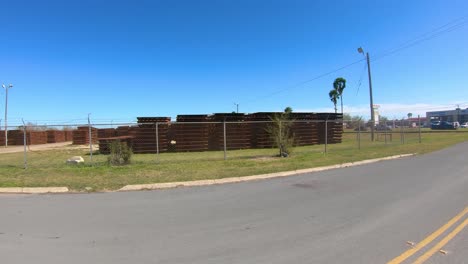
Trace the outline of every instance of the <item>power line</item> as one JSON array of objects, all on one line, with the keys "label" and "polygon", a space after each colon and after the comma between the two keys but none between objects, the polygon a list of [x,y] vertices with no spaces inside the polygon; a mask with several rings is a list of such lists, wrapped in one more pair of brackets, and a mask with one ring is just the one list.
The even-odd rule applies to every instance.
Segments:
[{"label": "power line", "polygon": [[[463,21],[468,16],[465,16],[458,18],[451,21],[447,23],[432,30],[426,32],[412,39],[405,41],[407,42],[402,43],[397,47],[387,50],[381,53],[387,53],[392,51],[393,50],[401,47],[411,43],[417,40],[425,37],[429,35],[437,32],[440,31],[445,28],[454,24],[458,24],[459,22],[457,21]],[[377,58],[379,55],[380,54],[377,54]]]},{"label": "power line", "polygon": [[360,62],[365,61],[365,59],[361,59],[353,62],[343,66],[336,69],[316,76],[308,80],[300,82],[287,88],[279,90],[264,96],[255,98],[251,100],[246,101],[245,104],[250,103],[248,102],[256,101],[260,99],[264,99],[284,92],[298,87],[305,84],[316,80],[322,78],[331,74],[352,66]]},{"label": "power line", "polygon": [[[468,16],[463,16],[443,25],[432,30],[422,34],[416,37],[401,44],[395,48],[390,49],[377,56],[372,59],[372,61],[376,61],[388,56],[392,55],[400,51],[414,46],[439,36],[453,31],[460,28],[468,22],[466,19]],[[343,66],[336,69],[316,76],[308,80],[303,81],[291,86],[271,93],[266,95],[249,100],[244,103],[245,104],[262,99],[265,99],[284,92],[298,87],[342,70],[346,68],[350,67],[366,59],[362,59]],[[361,79],[358,86],[359,89],[360,85]]]},{"label": "power line", "polygon": [[359,90],[360,87],[362,83],[362,79],[364,75],[364,73],[367,68],[367,63],[365,63],[363,68],[361,72],[359,80],[357,84],[357,90],[356,95],[358,94]]},{"label": "power line", "polygon": [[[461,17],[463,18],[457,19],[462,21],[463,22],[456,23],[446,28],[450,23],[447,24],[432,31],[428,32],[427,32],[418,37],[411,40],[407,41],[403,44],[399,45],[399,47],[391,49],[384,53],[380,55],[378,55],[371,61],[376,61],[383,58],[394,54],[400,51],[414,46],[426,41],[430,40],[446,33],[447,33],[451,32],[460,28],[467,23],[466,17]],[[440,29],[445,28],[444,31]]]}]

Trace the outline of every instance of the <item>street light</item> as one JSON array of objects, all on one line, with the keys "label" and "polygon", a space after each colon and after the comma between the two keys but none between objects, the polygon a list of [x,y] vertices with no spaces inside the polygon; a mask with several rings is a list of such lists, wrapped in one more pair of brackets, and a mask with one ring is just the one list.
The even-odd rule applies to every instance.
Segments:
[{"label": "street light", "polygon": [[5,147],[9,146],[8,145],[8,141],[7,124],[7,115],[8,97],[8,89],[12,88],[13,86],[14,85],[10,84],[7,86],[4,84],[2,84],[2,86],[6,91],[6,96],[5,101],[6,99],[5,106]]},{"label": "street light", "polygon": [[363,54],[366,58],[368,71],[369,87],[370,101],[371,123],[371,140],[374,141],[374,135],[375,125],[374,115],[373,98],[372,87],[371,74],[369,52],[364,53],[364,51],[362,47],[360,47],[357,49],[359,53]]},{"label": "street light", "polygon": [[236,113],[239,113],[239,103],[234,103],[235,106],[236,104],[236,109],[237,109]]}]

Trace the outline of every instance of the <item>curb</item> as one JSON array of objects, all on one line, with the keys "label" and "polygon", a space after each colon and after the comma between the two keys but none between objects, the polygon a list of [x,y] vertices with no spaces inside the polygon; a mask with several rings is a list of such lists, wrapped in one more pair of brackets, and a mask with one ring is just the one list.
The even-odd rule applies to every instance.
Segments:
[{"label": "curb", "polygon": [[65,193],[70,191],[67,187],[6,187],[4,188],[0,188],[0,193],[8,193],[13,194],[11,193],[31,194],[35,194],[56,193]]},{"label": "curb", "polygon": [[167,189],[181,187],[185,187],[206,186],[218,184],[235,183],[268,179],[283,177],[293,176],[306,173],[310,173],[324,171],[334,169],[358,166],[383,161],[413,156],[416,154],[404,154],[387,157],[367,160],[366,160],[335,165],[313,168],[282,172],[272,173],[259,175],[238,177],[233,177],[220,179],[204,180],[193,181],[177,182],[161,183],[147,184],[127,185],[116,191],[133,191],[144,190]]}]

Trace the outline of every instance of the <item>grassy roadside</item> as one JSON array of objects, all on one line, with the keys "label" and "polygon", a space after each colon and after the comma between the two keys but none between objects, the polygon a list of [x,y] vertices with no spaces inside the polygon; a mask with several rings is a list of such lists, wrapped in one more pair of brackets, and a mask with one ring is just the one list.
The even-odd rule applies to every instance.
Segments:
[{"label": "grassy roadside", "polygon": [[[468,140],[468,133],[427,133],[423,134],[422,143],[418,142],[417,134],[408,134],[405,138],[405,144],[401,144],[401,139],[399,133],[393,133],[391,142],[384,143],[381,136],[377,142],[372,143],[364,133],[361,138],[361,149],[359,149],[355,133],[346,133],[342,144],[329,145],[324,155],[324,145],[300,147],[295,148],[293,155],[288,158],[276,158],[277,149],[264,149],[228,151],[228,160],[223,160],[223,152],[171,153],[134,155],[134,161],[131,165],[115,167],[106,165],[106,155],[93,155],[93,166],[89,164],[89,154],[83,149],[71,149],[65,148],[58,150],[36,151],[28,152],[28,169],[23,169],[23,153],[0,154],[0,187],[19,187],[23,186],[32,187],[66,186],[75,191],[82,191],[89,187],[96,191],[105,190],[114,190],[129,184],[134,184],[226,178],[316,167],[401,154],[414,153],[422,154],[440,149]],[[67,165],[64,161],[73,155],[82,155],[88,163],[83,165]]]}]

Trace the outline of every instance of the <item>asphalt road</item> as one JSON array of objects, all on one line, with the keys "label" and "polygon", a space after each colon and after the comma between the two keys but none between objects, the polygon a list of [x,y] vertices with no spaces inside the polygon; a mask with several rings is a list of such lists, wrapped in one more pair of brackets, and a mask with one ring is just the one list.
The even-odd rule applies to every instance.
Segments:
[{"label": "asphalt road", "polygon": [[[430,154],[360,166],[291,177],[235,184],[153,191],[116,193],[60,195],[0,195],[0,263],[217,263],[386,263],[411,248],[407,241],[420,242],[468,207],[468,141],[453,147]],[[445,255],[437,252],[425,263],[468,263],[468,228],[462,228],[442,249],[449,252]],[[468,218],[466,213],[455,223],[402,263],[412,263],[449,235]]]}]

